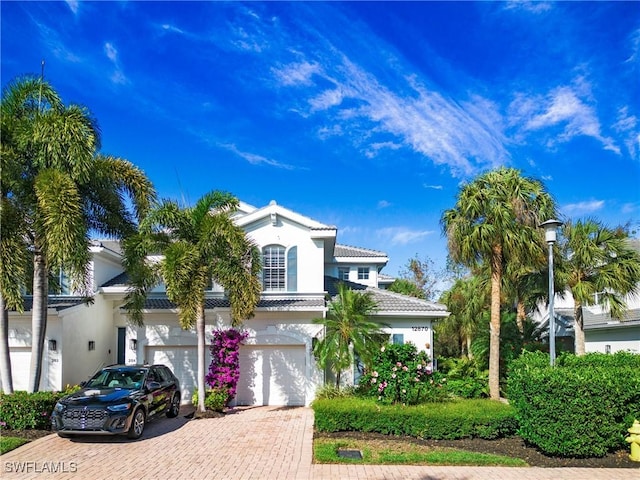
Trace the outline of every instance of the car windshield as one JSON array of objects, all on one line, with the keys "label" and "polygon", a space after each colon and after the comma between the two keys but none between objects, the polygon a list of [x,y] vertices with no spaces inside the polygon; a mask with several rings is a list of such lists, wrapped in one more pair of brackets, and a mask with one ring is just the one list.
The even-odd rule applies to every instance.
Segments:
[{"label": "car windshield", "polygon": [[143,383],[146,371],[143,369],[132,369],[110,369],[101,371],[89,380],[85,386],[87,388],[114,388],[137,389],[141,387]]}]

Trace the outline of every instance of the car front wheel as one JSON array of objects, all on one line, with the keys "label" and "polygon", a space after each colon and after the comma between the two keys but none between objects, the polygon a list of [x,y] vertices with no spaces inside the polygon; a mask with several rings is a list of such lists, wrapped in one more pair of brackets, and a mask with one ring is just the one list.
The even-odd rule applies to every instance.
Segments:
[{"label": "car front wheel", "polygon": [[171,402],[167,411],[166,416],[170,418],[174,418],[178,416],[180,408],[180,394],[178,393],[174,393],[173,398],[172,396]]},{"label": "car front wheel", "polygon": [[140,438],[144,430],[145,424],[145,414],[142,408],[138,408],[134,413],[131,425],[129,430],[126,436],[131,439],[136,439]]}]

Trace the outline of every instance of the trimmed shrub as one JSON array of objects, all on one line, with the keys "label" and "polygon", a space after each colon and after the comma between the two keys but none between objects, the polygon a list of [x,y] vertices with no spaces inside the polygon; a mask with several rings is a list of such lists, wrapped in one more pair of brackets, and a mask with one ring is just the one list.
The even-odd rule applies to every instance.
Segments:
[{"label": "trimmed shrub", "polygon": [[[216,388],[212,389],[207,389],[205,396],[205,405],[206,409],[218,412],[223,412],[228,403],[229,399],[229,394],[227,390],[223,388]],[[192,398],[192,404],[197,406],[198,400],[198,392],[195,388]]]},{"label": "trimmed shrub", "polygon": [[489,400],[459,400],[448,402],[413,406],[391,405],[381,405],[374,400],[353,397],[328,400],[317,400],[313,402],[316,430],[325,432],[348,431],[374,432],[389,435],[408,436],[425,439],[444,439],[477,438],[492,439],[514,435],[518,429],[514,409],[506,404]]},{"label": "trimmed shrub", "polygon": [[511,404],[515,407],[520,425],[519,435],[548,455],[575,457],[600,457],[615,449],[623,448],[625,435],[634,418],[640,418],[640,356],[627,353],[618,353],[611,355],[593,353],[578,357],[566,354],[559,357],[555,367],[550,367],[548,355],[540,352],[526,353],[512,363],[508,383],[508,394]]},{"label": "trimmed shrub", "polygon": [[41,391],[33,393],[29,393],[25,391],[17,391],[12,394],[5,394],[0,392],[0,429],[15,430],[31,429],[48,430],[51,428],[50,420],[51,414],[57,401],[66,395],[76,391],[78,387],[67,388],[64,392]]}]

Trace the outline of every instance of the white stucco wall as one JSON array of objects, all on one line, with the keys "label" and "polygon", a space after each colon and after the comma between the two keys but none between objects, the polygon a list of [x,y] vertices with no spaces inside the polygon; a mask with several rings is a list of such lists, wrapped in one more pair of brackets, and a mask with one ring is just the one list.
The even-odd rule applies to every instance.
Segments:
[{"label": "white stucco wall", "polygon": [[[82,381],[86,380],[99,369],[114,362],[115,357],[111,308],[111,302],[107,300],[101,295],[96,295],[93,304],[85,305],[78,305],[64,311],[61,340],[58,347],[62,360],[62,370],[61,387],[77,384]],[[94,350],[89,350],[89,341],[94,342]]]},{"label": "white stucco wall", "polygon": [[306,293],[316,293],[324,291],[324,240],[311,238],[312,232],[307,228],[293,222],[282,216],[278,216],[274,226],[267,217],[246,227],[247,235],[261,248],[268,245],[283,245],[287,251],[292,247],[297,246],[297,292]]},{"label": "white stucco wall", "polygon": [[610,345],[610,353],[614,353],[618,351],[630,351],[634,353],[640,353],[640,326],[633,327],[613,328],[609,328],[597,330],[585,330],[585,348],[586,352],[596,352],[607,353],[607,345]]}]

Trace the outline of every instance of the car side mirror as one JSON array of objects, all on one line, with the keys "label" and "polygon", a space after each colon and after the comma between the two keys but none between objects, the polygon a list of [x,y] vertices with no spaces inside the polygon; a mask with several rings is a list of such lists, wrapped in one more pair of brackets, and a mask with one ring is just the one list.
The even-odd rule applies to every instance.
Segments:
[{"label": "car side mirror", "polygon": [[149,381],[148,383],[147,381],[146,387],[147,389],[152,391],[153,390],[159,389],[161,386],[161,384],[159,382],[155,381]]},{"label": "car side mirror", "polygon": [[80,387],[84,387],[87,383],[87,381],[81,381],[79,384]]}]

